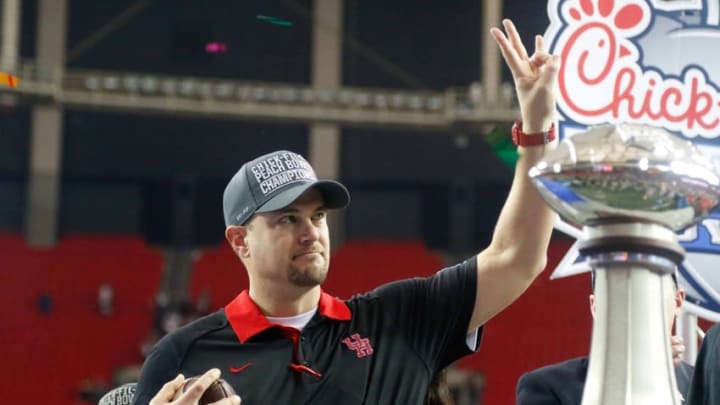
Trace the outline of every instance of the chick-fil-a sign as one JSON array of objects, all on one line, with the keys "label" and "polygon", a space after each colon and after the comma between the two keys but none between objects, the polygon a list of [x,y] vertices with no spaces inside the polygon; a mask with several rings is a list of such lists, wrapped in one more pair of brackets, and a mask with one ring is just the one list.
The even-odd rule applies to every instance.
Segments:
[{"label": "chick-fil-a sign", "polygon": [[[561,54],[562,64],[558,82],[560,94],[559,101],[560,112],[569,120],[588,125],[612,122],[628,121],[646,123],[661,126],[689,137],[713,138],[717,136],[720,122],[720,92],[702,66],[695,66],[689,60],[685,70],[677,73],[664,71],[661,64],[656,66],[643,64],[643,48],[636,40],[644,36],[656,34],[654,23],[657,19],[649,2],[640,0],[569,0],[556,3],[556,35],[550,30],[553,52]],[[684,54],[672,46],[682,42],[677,40],[669,44],[664,57],[669,58],[682,58]],[[685,46],[693,47],[692,38],[686,37]],[[682,33],[677,30],[663,34],[675,34],[683,38]],[[682,18],[683,12],[677,10],[678,18]]]},{"label": "chick-fil-a sign", "polygon": [[[563,138],[593,125],[617,122],[643,123],[663,127],[693,142],[720,167],[720,1],[710,0],[549,0],[547,11],[551,23],[544,36],[552,53],[560,55],[562,64],[558,81],[559,132]],[[686,309],[700,316],[720,322],[720,214],[716,212],[700,224],[686,230],[679,238],[687,252],[686,259],[680,269],[681,282],[687,291]],[[572,249],[555,271],[555,275],[571,274],[588,265],[575,261],[577,251]]]}]

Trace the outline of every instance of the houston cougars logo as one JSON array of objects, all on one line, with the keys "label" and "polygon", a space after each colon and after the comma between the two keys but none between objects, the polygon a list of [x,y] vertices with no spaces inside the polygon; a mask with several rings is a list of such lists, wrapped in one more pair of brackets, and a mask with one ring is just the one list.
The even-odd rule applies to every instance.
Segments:
[{"label": "houston cougars logo", "polygon": [[[712,51],[720,48],[720,6],[716,0],[549,0],[548,5],[550,24],[544,38],[551,44],[551,52],[561,55],[562,64],[558,80],[559,130],[561,137],[570,136],[593,125],[617,122],[631,122],[661,126],[691,141],[720,168],[720,52]],[[684,232],[678,237],[688,253],[680,271],[680,281],[687,291],[686,309],[700,316],[720,322],[720,213],[715,212],[710,218]],[[587,265],[577,260],[577,250],[572,248],[554,272],[555,277],[588,270]],[[576,236],[578,232],[559,222],[558,228]]]}]

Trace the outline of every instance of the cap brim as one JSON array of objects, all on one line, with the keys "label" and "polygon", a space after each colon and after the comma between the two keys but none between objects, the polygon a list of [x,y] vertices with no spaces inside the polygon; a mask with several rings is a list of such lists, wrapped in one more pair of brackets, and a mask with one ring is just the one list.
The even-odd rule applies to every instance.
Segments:
[{"label": "cap brim", "polygon": [[278,211],[287,207],[300,197],[304,192],[311,188],[314,188],[320,191],[323,197],[325,207],[329,209],[337,209],[346,207],[350,201],[349,193],[345,186],[336,181],[330,180],[321,180],[316,182],[306,183],[301,183],[282,192],[273,197],[255,211],[258,213]]}]

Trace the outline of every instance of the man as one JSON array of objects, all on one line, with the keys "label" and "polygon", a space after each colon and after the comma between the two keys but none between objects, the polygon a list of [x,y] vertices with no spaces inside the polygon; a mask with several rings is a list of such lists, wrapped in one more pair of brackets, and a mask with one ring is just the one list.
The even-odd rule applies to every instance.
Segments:
[{"label": "man", "polygon": [[[320,290],[328,271],[330,251],[326,211],[345,207],[350,199],[345,187],[334,181],[317,181],[310,165],[300,156],[286,150],[267,154],[243,165],[226,187],[223,200],[227,240],[248,271],[249,287],[223,309],[164,337],[145,361],[134,404],[194,404],[204,388],[220,376],[220,371],[246,404],[331,404],[422,404],[434,374],[458,358],[476,351],[483,323],[514,301],[544,268],[554,215],[538,194],[526,173],[544,154],[547,141],[553,138],[554,91],[560,58],[547,53],[542,37],[536,36],[536,52],[529,57],[512,22],[504,20],[505,32],[493,27],[491,31],[515,79],[522,120],[513,131],[520,155],[509,197],[501,213],[490,245],[476,256],[429,277],[394,282],[344,302]],[[180,394],[185,376],[198,375],[206,371],[190,392]],[[228,399],[223,404],[237,404],[239,399]]]},{"label": "man", "polygon": [[720,405],[720,324],[714,324],[707,332],[702,342],[700,350],[696,359],[695,368],[696,371],[693,377],[688,398],[688,405]]},{"label": "man", "polygon": [[[525,374],[520,378],[517,387],[516,405],[540,404],[547,405],[555,404],[560,405],[581,405],[582,398],[588,366],[589,358],[585,356],[542,367]],[[693,373],[693,366],[681,361],[681,354],[685,351],[681,336],[672,336],[671,341],[671,348],[675,365],[675,372],[678,390],[684,398],[687,394]],[[683,289],[678,288],[676,275],[672,275],[674,289],[668,289],[664,301],[667,307],[668,318],[667,323],[671,331],[676,318],[680,313],[685,294]],[[594,294],[589,294],[590,311],[594,317],[595,311],[595,299]],[[595,284],[593,276],[592,281],[593,292]]]}]

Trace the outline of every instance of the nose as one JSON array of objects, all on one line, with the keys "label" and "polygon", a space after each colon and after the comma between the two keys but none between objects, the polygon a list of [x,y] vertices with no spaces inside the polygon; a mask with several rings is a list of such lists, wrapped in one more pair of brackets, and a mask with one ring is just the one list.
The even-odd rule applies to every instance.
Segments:
[{"label": "nose", "polygon": [[319,239],[320,235],[320,231],[318,225],[314,224],[312,220],[307,219],[302,222],[300,234],[300,239],[301,243],[306,244],[315,242]]}]

